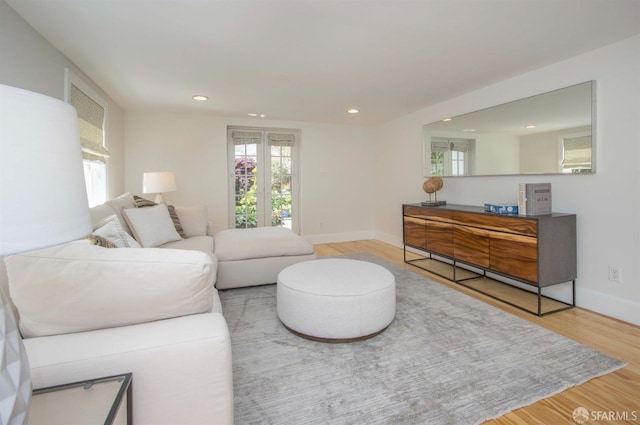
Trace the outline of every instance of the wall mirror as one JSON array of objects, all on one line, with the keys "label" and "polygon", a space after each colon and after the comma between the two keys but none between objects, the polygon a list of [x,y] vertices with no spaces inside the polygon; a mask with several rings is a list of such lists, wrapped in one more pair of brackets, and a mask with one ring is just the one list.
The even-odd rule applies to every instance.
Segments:
[{"label": "wall mirror", "polygon": [[423,153],[423,176],[470,176],[556,174],[595,174],[595,80],[522,99],[459,116],[444,119],[424,126]]}]

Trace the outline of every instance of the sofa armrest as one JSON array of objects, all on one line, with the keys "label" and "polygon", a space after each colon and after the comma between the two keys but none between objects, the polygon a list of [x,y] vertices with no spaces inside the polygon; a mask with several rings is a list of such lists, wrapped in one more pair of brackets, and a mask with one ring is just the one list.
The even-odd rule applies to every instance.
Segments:
[{"label": "sofa armrest", "polygon": [[231,345],[227,324],[220,313],[204,313],[136,325],[70,334],[32,338],[24,340],[30,364],[33,388],[39,388],[130,372],[133,373],[132,389],[133,393],[133,419],[135,424],[144,425],[182,424],[186,425],[215,424],[233,424],[233,391]]}]

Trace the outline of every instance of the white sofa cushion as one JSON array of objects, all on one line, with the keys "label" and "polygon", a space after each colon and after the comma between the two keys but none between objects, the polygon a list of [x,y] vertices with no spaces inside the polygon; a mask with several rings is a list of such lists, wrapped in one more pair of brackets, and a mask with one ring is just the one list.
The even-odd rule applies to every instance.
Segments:
[{"label": "white sofa cushion", "polygon": [[[205,313],[123,327],[71,334],[28,339],[24,341],[30,364],[33,387],[39,388],[128,372],[133,372],[133,423],[140,425],[201,425],[206,424],[233,425],[233,384],[231,343],[226,323],[221,314]],[[63,408],[76,409],[77,400],[70,400]]]},{"label": "white sofa cushion", "polygon": [[214,247],[214,238],[211,236],[193,236],[188,238],[177,241],[174,241],[163,244],[160,248],[182,249],[185,250],[196,250],[204,252],[210,255],[213,255]]},{"label": "white sofa cushion", "polygon": [[200,205],[198,206],[176,206],[175,209],[183,229],[186,237],[199,236],[203,236],[207,234],[208,215],[207,210],[205,205]]},{"label": "white sofa cushion", "polygon": [[280,227],[261,227],[248,229],[231,229],[218,232],[215,236],[215,253],[220,261],[232,261],[257,258],[314,254],[314,248],[309,242],[289,229]]},{"label": "white sofa cushion", "polygon": [[166,243],[182,239],[176,229],[165,204],[159,204],[151,207],[123,209],[122,214],[137,241],[144,247],[157,247]]},{"label": "white sofa cushion", "polygon": [[13,255],[5,258],[11,295],[20,317],[20,328],[24,337],[31,337],[75,332],[126,325],[210,311],[216,293],[214,287],[218,259],[199,251],[166,249],[110,249],[88,244],[70,243],[45,249]]}]

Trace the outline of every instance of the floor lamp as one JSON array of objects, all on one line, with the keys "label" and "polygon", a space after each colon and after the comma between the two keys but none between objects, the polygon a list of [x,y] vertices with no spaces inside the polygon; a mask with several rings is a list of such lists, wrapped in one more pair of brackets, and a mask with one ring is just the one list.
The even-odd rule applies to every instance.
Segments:
[{"label": "floor lamp", "polygon": [[[84,180],[77,114],[74,108],[61,100],[9,86],[0,85],[0,256],[56,245],[87,236],[91,231],[91,224]],[[0,287],[0,424],[26,424],[31,393],[30,369],[21,336],[17,328],[11,305]]]}]

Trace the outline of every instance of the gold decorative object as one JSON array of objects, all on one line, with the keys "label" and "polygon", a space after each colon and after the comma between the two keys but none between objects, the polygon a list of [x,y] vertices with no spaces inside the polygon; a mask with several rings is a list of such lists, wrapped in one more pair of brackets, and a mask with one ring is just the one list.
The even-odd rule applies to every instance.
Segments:
[{"label": "gold decorative object", "polygon": [[[437,191],[443,187],[443,182],[442,178],[438,177],[431,177],[423,183],[423,189],[429,196],[429,200],[421,203],[424,206],[435,206],[446,205],[446,201],[437,201]],[[432,201],[432,195],[433,194],[434,198]]]}]

